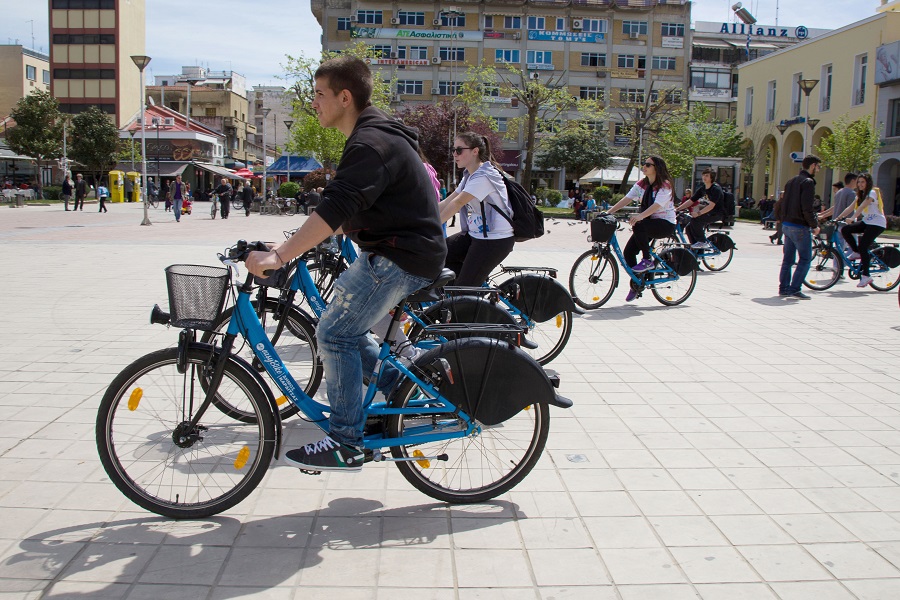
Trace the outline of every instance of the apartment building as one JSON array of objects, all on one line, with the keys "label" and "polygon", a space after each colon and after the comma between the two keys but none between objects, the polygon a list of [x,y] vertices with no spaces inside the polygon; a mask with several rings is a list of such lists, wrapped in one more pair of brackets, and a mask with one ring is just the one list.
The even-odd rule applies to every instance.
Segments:
[{"label": "apartment building", "polygon": [[[690,55],[690,3],[682,0],[507,0],[503,1],[461,0],[449,4],[415,1],[312,0],[312,11],[323,28],[323,49],[336,52],[362,39],[381,54],[371,64],[387,79],[394,75],[398,80],[395,103],[429,103],[456,94],[470,65],[515,66],[537,81],[561,76],[572,96],[600,100],[611,112],[610,143],[626,146],[631,143],[621,130],[627,114],[642,105],[648,94],[654,97],[662,90],[678,88],[671,101],[679,104],[686,86]],[[524,110],[498,86],[485,92],[502,133],[509,119],[524,114]],[[522,135],[505,145],[503,161],[512,173],[522,167],[520,155],[524,157],[524,140]],[[566,187],[565,172],[534,172],[534,178],[551,182],[551,187]]]},{"label": "apartment building", "polygon": [[35,90],[49,90],[50,79],[49,62],[49,56],[16,44],[17,45],[0,45],[0,117],[6,116],[10,114],[18,101]]},{"label": "apartment building", "polygon": [[[275,160],[276,156],[284,154],[277,149],[283,149],[288,139],[289,134],[286,122],[292,121],[291,92],[282,86],[255,86],[250,93],[250,120],[256,128],[256,134],[254,138],[255,146],[261,150],[265,140],[267,164],[271,165]],[[268,115],[263,116],[264,109],[269,109]]]},{"label": "apartment building", "polygon": [[[756,198],[782,190],[786,181],[797,173],[804,153],[812,153],[824,137],[832,133],[834,121],[843,116],[850,120],[866,118],[884,126],[888,151],[900,151],[900,122],[892,131],[893,121],[885,114],[896,107],[900,118],[900,105],[885,103],[881,115],[877,112],[883,92],[875,82],[875,64],[879,48],[900,40],[900,13],[888,10],[739,66],[738,127],[753,144],[758,157],[750,186],[745,192]],[[895,191],[900,180],[900,156],[884,155],[872,171],[885,195],[885,209],[893,211]],[[817,179],[817,191],[827,206],[830,200],[831,184],[844,176],[825,168]],[[893,85],[900,82],[884,80],[879,85]]]},{"label": "apartment building", "polygon": [[92,105],[97,105],[103,112],[112,116],[117,127],[121,127],[140,111],[140,73],[130,57],[145,54],[145,0],[49,0],[50,16],[50,52],[51,92],[59,100],[61,112],[73,114],[82,112]]}]

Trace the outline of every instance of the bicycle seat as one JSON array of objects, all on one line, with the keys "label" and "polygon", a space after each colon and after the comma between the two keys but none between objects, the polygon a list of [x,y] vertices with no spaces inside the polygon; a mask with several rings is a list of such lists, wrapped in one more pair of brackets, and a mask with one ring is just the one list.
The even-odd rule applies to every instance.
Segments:
[{"label": "bicycle seat", "polygon": [[433,302],[441,299],[441,295],[438,291],[446,284],[456,278],[456,272],[445,268],[435,280],[429,285],[415,292],[406,298],[406,302]]}]

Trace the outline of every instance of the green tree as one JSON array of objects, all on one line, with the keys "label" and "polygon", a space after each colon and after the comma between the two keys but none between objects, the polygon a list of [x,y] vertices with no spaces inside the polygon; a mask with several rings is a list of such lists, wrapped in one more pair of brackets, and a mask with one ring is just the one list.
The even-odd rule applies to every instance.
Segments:
[{"label": "green tree", "polygon": [[642,148],[645,154],[659,146],[655,142],[657,135],[666,128],[668,121],[681,106],[680,91],[676,87],[662,90],[654,90],[656,81],[652,79],[649,88],[637,102],[630,102],[630,98],[620,98],[624,109],[623,114],[622,135],[630,138],[631,146],[629,159],[620,188],[627,190],[627,182],[635,163],[643,158],[639,154]]},{"label": "green tree", "polygon": [[659,154],[665,161],[672,178],[682,177],[689,181],[692,177],[694,158],[698,156],[721,157],[740,157],[745,154],[744,139],[733,121],[723,122],[710,120],[711,112],[704,103],[699,103],[689,108],[680,108],[668,120],[665,126],[658,134],[655,141]]},{"label": "green tree", "polygon": [[[334,52],[324,52],[318,60],[303,56],[287,56],[286,79],[290,80],[292,116],[295,123],[290,132],[290,137],[286,147],[289,152],[302,155],[312,155],[326,167],[331,167],[338,163],[342,154],[346,138],[339,130],[322,128],[312,107],[315,85],[314,74],[322,62],[339,54]],[[391,113],[390,106],[397,80],[395,74],[388,82],[377,76],[373,77],[372,104],[386,112]],[[382,54],[361,41],[341,51],[341,55],[355,56],[364,60],[380,58]]]},{"label": "green tree", "polygon": [[7,134],[6,139],[10,148],[18,154],[34,158],[38,165],[38,172],[48,160],[61,156],[64,131],[63,123],[65,118],[59,111],[59,102],[48,92],[38,90],[20,99],[13,110],[11,116],[17,124]]},{"label": "green tree", "polygon": [[605,136],[584,126],[577,124],[567,128],[557,135],[552,137],[545,142],[543,150],[536,160],[542,169],[557,167],[564,167],[573,180],[594,168],[607,168],[611,164],[609,147]]},{"label": "green tree", "polygon": [[825,136],[816,147],[815,152],[822,160],[825,165],[837,171],[844,172],[869,172],[879,157],[878,150],[882,133],[882,127],[875,128],[870,117],[863,117],[851,122],[847,115],[843,115],[833,122],[832,134]]},{"label": "green tree", "polygon": [[88,172],[92,172],[95,176],[95,181],[99,182],[104,171],[111,169],[115,164],[119,144],[118,131],[110,117],[102,112],[97,106],[91,106],[85,111],[75,116],[72,121],[73,125],[72,139],[69,156],[83,165]]},{"label": "green tree", "polygon": [[135,169],[139,170],[142,161],[141,144],[131,138],[119,138],[116,154],[116,161],[119,163],[126,163],[130,165],[133,157],[135,165]]}]

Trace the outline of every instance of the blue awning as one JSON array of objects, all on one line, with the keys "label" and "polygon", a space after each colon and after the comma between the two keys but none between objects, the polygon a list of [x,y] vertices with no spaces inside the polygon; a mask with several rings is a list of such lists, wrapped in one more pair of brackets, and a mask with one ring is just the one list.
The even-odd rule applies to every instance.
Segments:
[{"label": "blue awning", "polygon": [[267,168],[267,174],[272,175],[287,175],[288,158],[290,158],[290,172],[291,176],[303,176],[323,166],[315,159],[311,157],[293,156],[288,157],[284,155],[276,160],[272,165]]}]

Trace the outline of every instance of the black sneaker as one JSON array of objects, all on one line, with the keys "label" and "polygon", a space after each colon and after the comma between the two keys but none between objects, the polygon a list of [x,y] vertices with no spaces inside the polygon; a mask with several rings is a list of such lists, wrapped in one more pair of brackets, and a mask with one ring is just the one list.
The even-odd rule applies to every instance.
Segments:
[{"label": "black sneaker", "polygon": [[364,460],[364,454],[362,450],[336,442],[326,435],[322,440],[312,444],[308,444],[300,448],[288,451],[285,455],[285,462],[304,469],[320,471],[336,471],[353,472],[361,470]]},{"label": "black sneaker", "polygon": [[807,295],[801,291],[799,291],[793,294],[792,293],[792,297],[802,300],[809,300],[810,298],[811,297]]}]

